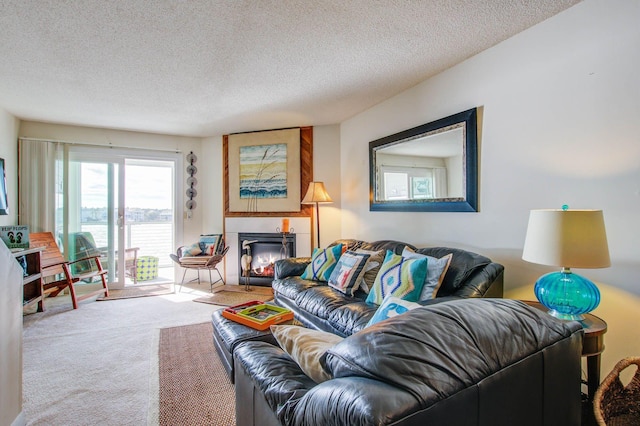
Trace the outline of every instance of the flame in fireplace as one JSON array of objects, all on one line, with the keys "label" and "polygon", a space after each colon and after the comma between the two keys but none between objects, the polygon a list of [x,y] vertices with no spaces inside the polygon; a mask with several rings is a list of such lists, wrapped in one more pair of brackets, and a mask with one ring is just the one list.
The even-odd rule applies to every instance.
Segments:
[{"label": "flame in fireplace", "polygon": [[269,276],[269,277],[274,275],[274,265],[275,261],[279,259],[275,257],[270,253],[268,257],[264,256],[258,256],[254,259],[253,264],[253,274],[260,276]]}]

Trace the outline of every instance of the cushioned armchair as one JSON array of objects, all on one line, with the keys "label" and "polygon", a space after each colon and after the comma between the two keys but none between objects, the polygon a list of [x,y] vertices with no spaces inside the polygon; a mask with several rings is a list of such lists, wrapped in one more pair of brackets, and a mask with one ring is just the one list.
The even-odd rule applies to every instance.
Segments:
[{"label": "cushioned armchair", "polygon": [[[183,275],[179,291],[181,291],[185,278],[187,270],[196,270],[198,284],[200,284],[200,277],[199,273],[202,269],[208,271],[209,275],[210,289],[213,289],[214,284],[221,282],[224,284],[224,280],[218,268],[218,266],[228,251],[229,247],[225,245],[221,235],[219,234],[202,235],[198,243],[195,243],[189,246],[182,246],[178,248],[175,254],[170,254],[171,259],[184,269]],[[215,271],[218,275],[218,279],[214,281],[212,279],[211,271]]]}]

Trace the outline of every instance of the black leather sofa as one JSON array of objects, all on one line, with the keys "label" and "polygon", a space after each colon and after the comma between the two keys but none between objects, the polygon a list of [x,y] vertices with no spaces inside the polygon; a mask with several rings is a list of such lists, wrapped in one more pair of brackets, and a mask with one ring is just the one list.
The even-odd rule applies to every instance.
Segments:
[{"label": "black leather sofa", "polygon": [[[312,259],[308,258],[293,258],[278,260],[275,264],[275,275],[272,285],[275,303],[294,311],[295,319],[307,327],[330,332],[345,337],[364,328],[377,309],[377,305],[365,303],[367,294],[360,290],[351,298],[328,286],[326,282],[306,280],[300,277]],[[436,303],[454,298],[487,297],[503,297],[503,266],[482,255],[459,249],[445,247],[417,248],[409,244],[397,241],[387,240],[372,242],[350,239],[336,241],[331,245],[341,243],[351,250],[362,249],[375,251],[382,250],[390,250],[400,255],[406,246],[418,253],[440,258],[452,253],[452,259],[436,298],[424,304]]]},{"label": "black leather sofa", "polygon": [[502,299],[469,298],[452,300],[421,307],[369,327],[344,339],[327,351],[320,361],[332,378],[319,384],[313,382],[287,354],[277,346],[264,342],[245,342],[235,349],[236,419],[239,426],[302,425],[398,425],[510,425],[529,426],[580,425],[580,396],[582,329],[580,323],[560,321],[519,301]]}]

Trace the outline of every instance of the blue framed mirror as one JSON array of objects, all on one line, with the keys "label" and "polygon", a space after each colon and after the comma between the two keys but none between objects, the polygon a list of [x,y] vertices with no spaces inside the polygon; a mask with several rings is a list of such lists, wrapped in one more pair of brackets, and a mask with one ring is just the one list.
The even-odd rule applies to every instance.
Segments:
[{"label": "blue framed mirror", "polygon": [[445,212],[478,212],[478,151],[477,108],[468,110],[373,141],[369,143],[370,189],[370,211],[422,211]]}]

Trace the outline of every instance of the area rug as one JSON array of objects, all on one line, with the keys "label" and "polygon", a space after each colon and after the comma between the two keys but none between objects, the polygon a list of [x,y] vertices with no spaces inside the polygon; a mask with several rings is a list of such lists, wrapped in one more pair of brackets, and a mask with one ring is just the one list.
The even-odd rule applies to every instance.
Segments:
[{"label": "area rug", "polygon": [[205,323],[160,329],[158,350],[159,378],[159,400],[158,425],[163,426],[182,424],[187,425],[235,425],[235,391],[215,350],[212,340],[212,322]]},{"label": "area rug", "polygon": [[156,296],[170,294],[174,293],[174,284],[157,284],[153,285],[143,285],[131,287],[127,287],[123,289],[109,289],[109,297],[100,297],[96,299],[100,301],[124,299],[142,297]]},{"label": "area rug", "polygon": [[225,306],[232,306],[256,300],[256,301],[265,302],[273,299],[273,296],[271,292],[266,293],[264,292],[255,291],[243,292],[239,291],[221,290],[209,296],[193,299],[193,301],[203,303]]}]

